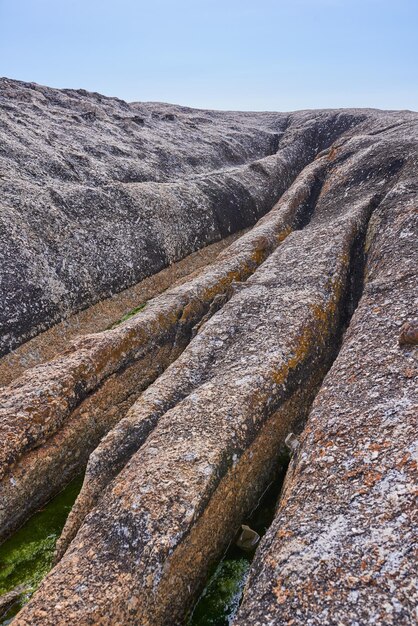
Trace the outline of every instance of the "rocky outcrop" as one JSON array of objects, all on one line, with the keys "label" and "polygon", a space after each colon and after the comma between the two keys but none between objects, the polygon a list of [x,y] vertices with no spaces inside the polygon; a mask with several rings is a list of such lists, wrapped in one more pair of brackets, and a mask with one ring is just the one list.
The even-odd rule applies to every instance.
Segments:
[{"label": "rocky outcrop", "polygon": [[41,363],[49,361],[66,350],[71,342],[81,335],[97,333],[114,327],[132,316],[140,307],[144,308],[147,302],[166,290],[178,284],[182,281],[189,280],[203,268],[213,262],[222,250],[246,231],[240,231],[219,241],[204,247],[134,285],[73,315],[29,340],[0,359],[0,387],[9,385],[26,371]]},{"label": "rocky outcrop", "polygon": [[1,199],[0,226],[0,329],[0,356],[70,315],[130,286],[200,248],[254,223],[271,208],[298,173],[321,149],[364,117],[362,112],[319,112],[315,114],[262,114],[201,111],[166,105],[128,104],[120,100],[80,91],[51,89],[34,84],[0,79],[0,177]]},{"label": "rocky outcrop", "polygon": [[217,262],[190,281],[184,283],[149,302],[140,315],[112,330],[79,338],[66,353],[54,360],[30,370],[0,393],[0,490],[1,494],[0,517],[0,534],[6,535],[28,515],[66,484],[75,473],[85,466],[88,456],[108,429],[119,421],[144,388],[148,385],[182,352],[203,317],[217,308],[213,306],[219,296],[230,297],[233,283],[246,280],[262,262],[301,221],[309,206],[310,199],[316,188],[318,171],[322,171],[322,164],[316,164],[305,172],[273,210],[249,233],[240,238],[219,256]]},{"label": "rocky outcrop", "polygon": [[[409,623],[414,596],[407,580],[413,579],[412,523],[408,517],[416,425],[412,418],[416,322],[412,306],[416,256],[413,227],[418,187],[416,175],[418,115],[406,112],[332,111],[273,114],[212,113],[162,105],[128,104],[94,95],[2,81],[7,114],[27,125],[22,133],[28,152],[36,134],[35,117],[45,110],[45,124],[54,126],[57,146],[62,139],[55,117],[65,126],[69,141],[94,156],[88,162],[72,160],[74,178],[66,179],[68,163],[56,147],[40,150],[36,168],[43,181],[57,177],[50,195],[63,211],[47,230],[33,229],[32,242],[50,242],[32,250],[20,235],[39,213],[24,214],[15,190],[35,184],[33,165],[24,162],[24,151],[9,151],[4,161],[9,176],[4,197],[14,208],[5,214],[9,225],[23,223],[4,249],[6,254],[21,249],[43,257],[49,278],[60,268],[64,296],[57,313],[51,283],[43,283],[27,311],[7,317],[19,301],[18,278],[8,290],[5,329],[12,318],[6,350],[72,312],[131,284],[197,248],[257,221],[256,225],[225,248],[214,261],[152,299],[136,315],[113,328],[76,339],[53,360],[30,369],[0,392],[0,535],[5,536],[63,486],[76,473],[87,466],[83,487],[57,546],[57,565],[16,619],[15,624],[181,624],[213,563],[218,559],[281,465],[281,452],[289,432],[302,433],[292,463],[276,518],[258,550],[237,623],[336,623],[372,621],[395,612],[399,623]],[[87,243],[102,265],[108,250],[97,243],[91,224],[99,218],[106,223],[110,252],[93,288],[86,287],[84,271],[92,272]],[[10,271],[28,282],[33,267],[26,262]],[[63,224],[70,214],[76,237],[70,242]],[[140,180],[118,180],[135,165]],[[54,153],[60,164],[48,170],[44,156]],[[397,492],[391,506],[384,501],[388,488]],[[40,315],[26,326],[32,304]],[[72,262],[70,273],[59,265],[64,256]],[[123,157],[119,152],[122,131],[127,133]],[[385,563],[373,562],[374,544]],[[47,247],[59,235],[66,246]],[[91,211],[91,222],[86,221],[83,207]],[[138,144],[147,154],[139,161]],[[145,241],[154,254],[143,254]],[[26,99],[18,112],[16,98]],[[32,193],[34,208],[42,201]],[[15,163],[23,165],[18,178]]]},{"label": "rocky outcrop", "polygon": [[416,490],[418,482],[418,408],[416,348],[402,340],[405,327],[413,328],[416,311],[416,240],[418,185],[415,162],[410,160],[399,181],[385,197],[372,217],[367,244],[368,257],[364,293],[344,339],[342,348],[315,401],[290,472],[277,516],[257,554],[241,609],[235,623],[240,626],[260,626],[266,624],[414,624],[418,619]]},{"label": "rocky outcrop", "polygon": [[[321,382],[339,349],[341,338],[354,311],[354,317],[343,339],[342,348],[315,401],[300,449],[294,458],[278,517],[259,550],[237,623],[283,623],[283,619],[319,622],[328,615],[344,620],[338,596],[346,576],[356,569],[357,550],[351,549],[352,529],[375,522],[391,555],[397,554],[403,539],[410,554],[412,536],[398,531],[385,515],[377,516],[383,490],[375,482],[397,480],[409,461],[404,455],[377,472],[365,462],[364,452],[371,464],[383,450],[385,458],[413,444],[417,425],[403,429],[399,446],[386,436],[384,424],[398,405],[408,413],[412,408],[410,392],[412,373],[404,376],[402,367],[412,367],[412,353],[397,343],[400,327],[411,315],[413,269],[411,209],[416,198],[415,164],[417,145],[415,137],[380,127],[378,118],[320,155],[300,176],[272,212],[249,233],[232,245],[212,267],[216,273],[226,259],[252,258],[252,270],[239,278],[235,272],[219,300],[212,291],[211,303],[218,302],[202,325],[194,317],[188,345],[164,372],[133,404],[124,419],[105,437],[89,460],[84,485],[58,545],[59,563],[46,578],[33,600],[21,611],[16,624],[101,623],[180,624],[212,563],[224,550],[274,474],[287,433],[300,430]],[[389,584],[379,587],[374,600],[376,606],[391,594]],[[346,495],[355,483],[355,497],[365,499],[361,507],[347,503]],[[330,557],[321,570],[315,556],[321,545]],[[403,599],[410,592],[401,573],[395,580]],[[392,367],[396,392],[393,396],[383,371]],[[303,537],[312,532],[305,549],[310,568],[303,564]],[[352,612],[360,621],[367,595]],[[305,580],[308,602],[293,610],[298,598],[303,602]],[[290,229],[283,216],[299,217]],[[410,533],[412,529],[402,508],[401,517]],[[289,535],[280,516],[289,516]],[[371,410],[363,423],[369,397]],[[390,411],[383,411],[381,393]],[[407,609],[398,615],[406,623]],[[327,579],[336,591],[327,592]],[[187,301],[193,302],[190,283]],[[369,598],[376,588],[367,586]],[[362,293],[365,267],[367,284]],[[380,441],[378,451],[369,447]],[[403,261],[394,266],[397,255]]]}]

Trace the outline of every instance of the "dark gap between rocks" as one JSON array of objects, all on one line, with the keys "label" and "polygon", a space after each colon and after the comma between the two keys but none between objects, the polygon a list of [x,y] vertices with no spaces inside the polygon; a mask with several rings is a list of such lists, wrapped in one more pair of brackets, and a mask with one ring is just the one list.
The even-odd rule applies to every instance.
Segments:
[{"label": "dark gap between rocks", "polygon": [[342,341],[344,332],[348,328],[351,318],[357,307],[363,293],[367,256],[365,248],[365,244],[366,236],[371,217],[375,209],[379,206],[381,199],[376,197],[370,202],[369,213],[364,231],[360,233],[353,242],[350,253],[350,261],[349,272],[345,296],[342,302],[341,319],[342,333],[341,331],[340,344]]},{"label": "dark gap between rocks", "polygon": [[[186,626],[228,626],[232,621],[239,607],[255,550],[248,552],[237,547],[234,537],[219,562],[212,567],[203,591],[193,609],[190,616],[186,621]],[[257,506],[242,523],[247,525],[263,537],[268,528],[273,521],[287,469],[289,459],[284,457],[276,477],[261,497]]]},{"label": "dark gap between rocks", "polygon": [[294,230],[303,230],[310,222],[313,216],[319,196],[322,190],[325,177],[325,172],[322,176],[316,175],[312,189],[308,199],[300,207],[297,212],[294,226]]}]

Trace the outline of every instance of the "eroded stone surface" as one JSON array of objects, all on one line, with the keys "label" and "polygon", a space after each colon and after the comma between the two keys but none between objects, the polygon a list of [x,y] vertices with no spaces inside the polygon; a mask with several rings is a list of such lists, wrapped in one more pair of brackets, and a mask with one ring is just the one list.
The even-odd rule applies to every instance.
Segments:
[{"label": "eroded stone surface", "polygon": [[400,329],[413,320],[417,309],[417,221],[418,183],[416,175],[416,151],[405,150],[406,163],[399,181],[385,197],[373,216],[369,230],[367,271],[364,293],[343,342],[342,348],[316,399],[285,487],[277,517],[262,543],[255,559],[241,609],[235,622],[237,626],[250,626],[294,624],[383,624],[410,625],[418,622],[417,533],[418,435],[417,350],[412,343],[398,341]]},{"label": "eroded stone surface", "polygon": [[0,356],[75,312],[124,289],[204,246],[252,224],[271,208],[299,171],[322,149],[365,116],[362,112],[322,112],[290,115],[281,113],[229,113],[195,110],[163,104],[128,103],[79,90],[60,90],[0,78],[0,181],[1,201],[0,224]]},{"label": "eroded stone surface", "polygon": [[0,359],[0,387],[8,385],[27,370],[52,359],[67,349],[69,343],[80,335],[96,333],[110,328],[130,312],[179,282],[191,279],[201,268],[214,262],[219,253],[244,233],[241,231],[194,252],[183,259],[141,281],[133,286],[75,314],[23,344]]},{"label": "eroded stone surface", "polygon": [[[286,436],[301,421],[338,345],[338,333],[353,303],[350,288],[361,268],[362,243],[369,218],[397,182],[405,159],[404,145],[386,146],[385,159],[381,162],[381,146],[372,139],[352,139],[337,153],[327,154],[328,170],[310,223],[287,238],[204,326],[178,359],[134,404],[125,420],[107,436],[91,459],[80,504],[94,506],[83,522],[84,512],[75,522],[82,525],[62,559],[45,580],[38,593],[20,615],[16,623],[25,625],[42,618],[42,623],[53,624],[60,614],[61,622],[166,624],[181,623],[182,616],[215,554],[219,554],[236,531],[239,520],[258,499]],[[88,490],[90,481],[99,480],[99,498],[92,502]],[[127,443],[128,456],[119,453]],[[350,195],[345,193],[350,181],[353,187]],[[119,463],[123,468],[114,476]]]},{"label": "eroded stone surface", "polygon": [[306,169],[270,213],[262,219],[252,231],[244,235],[219,256],[218,260],[191,280],[172,289],[147,303],[146,309],[138,316],[111,331],[85,336],[75,341],[68,351],[53,361],[39,366],[29,371],[7,388],[0,392],[0,490],[0,535],[7,533],[69,480],[76,470],[85,466],[88,455],[111,426],[119,421],[142,390],[178,356],[187,344],[194,330],[219,294],[227,294],[234,281],[244,281],[299,223],[326,162],[325,157]]},{"label": "eroded stone surface", "polygon": [[[387,618],[410,619],[414,557],[409,509],[414,466],[408,455],[417,431],[413,419],[414,347],[404,323],[414,324],[413,295],[416,267],[413,222],[416,212],[417,114],[405,112],[319,111],[292,114],[212,113],[162,105],[128,104],[85,92],[61,91],[2,80],[1,115],[6,115],[7,149],[0,153],[2,169],[4,256],[6,350],[73,311],[126,286],[195,249],[254,222],[288,189],[272,211],[196,276],[150,301],[141,314],[113,330],[81,337],[54,361],[33,368],[0,393],[1,532],[8,532],[83,466],[103,435],[111,429],[89,460],[84,486],[58,547],[61,560],[16,620],[16,624],[180,624],[211,563],[218,558],[278,467],[280,450],[289,431],[297,431],[336,352],[342,331],[355,307],[361,286],[366,228],[367,285],[339,355],[319,395],[289,477],[279,516],[260,548],[239,623],[293,623],[360,623]],[[19,310],[21,283],[37,285],[27,308]],[[296,538],[297,550],[286,553],[292,538],[275,525],[282,522]],[[45,113],[43,129],[52,129],[44,145],[37,118]],[[90,157],[73,159],[73,145]],[[365,581],[350,572],[359,568],[368,572]],[[280,578],[285,565],[293,586]],[[139,144],[148,156],[139,163]],[[386,506],[386,486],[394,506]],[[121,140],[128,154],[119,154]],[[366,607],[366,592],[374,598]],[[61,148],[65,128],[65,153]]]}]

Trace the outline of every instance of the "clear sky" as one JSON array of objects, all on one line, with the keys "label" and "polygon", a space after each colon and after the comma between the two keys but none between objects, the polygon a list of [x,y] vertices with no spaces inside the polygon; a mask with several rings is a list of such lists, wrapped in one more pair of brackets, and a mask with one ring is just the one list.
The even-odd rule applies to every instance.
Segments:
[{"label": "clear sky", "polygon": [[83,88],[132,101],[145,100],[169,102],[204,108],[255,110],[292,110],[305,108],[366,106],[382,108],[418,110],[418,0],[56,0],[0,0],[0,75],[57,87]]}]

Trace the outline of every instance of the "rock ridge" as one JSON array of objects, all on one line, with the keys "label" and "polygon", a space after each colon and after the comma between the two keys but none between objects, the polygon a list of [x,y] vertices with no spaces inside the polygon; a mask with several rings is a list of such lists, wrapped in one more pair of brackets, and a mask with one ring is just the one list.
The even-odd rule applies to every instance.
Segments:
[{"label": "rock ridge", "polygon": [[[111,329],[78,337],[53,359],[30,368],[0,391],[0,535],[3,539],[85,467],[84,484],[57,545],[56,564],[14,624],[128,624],[180,626],[202,588],[207,575],[282,465],[285,441],[291,431],[299,437],[273,523],[257,549],[241,606],[233,622],[238,625],[299,624],[414,623],[417,592],[414,499],[417,477],[416,314],[418,113],[365,110],[302,111],[294,113],[245,113],[202,111],[157,103],[128,103],[79,90],[57,90],[0,78],[0,183],[2,190],[0,288],[4,304],[0,314],[3,354],[57,321],[155,273],[168,264],[246,228],[212,260],[146,302],[137,302],[132,316]],[[31,281],[35,291],[23,293]]]}]

